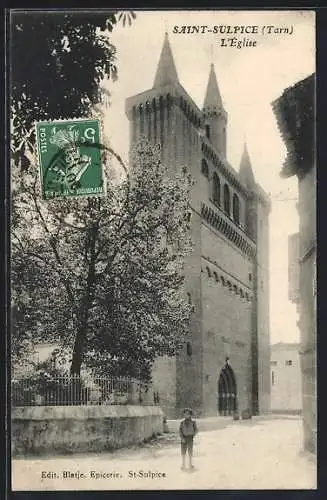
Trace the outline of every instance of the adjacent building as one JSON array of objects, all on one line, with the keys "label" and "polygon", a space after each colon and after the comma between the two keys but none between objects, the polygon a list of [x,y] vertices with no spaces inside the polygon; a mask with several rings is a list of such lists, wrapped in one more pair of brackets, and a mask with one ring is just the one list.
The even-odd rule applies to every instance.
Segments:
[{"label": "adjacent building", "polygon": [[160,358],[153,369],[153,387],[160,398],[160,403],[169,418],[178,418],[185,406],[192,406],[198,416],[227,415],[246,410],[254,414],[269,412],[270,402],[269,297],[269,282],[268,221],[270,209],[269,198],[255,180],[248,150],[245,144],[239,169],[235,170],[228,161],[227,143],[228,117],[216,77],[215,69],[212,64],[201,110],[180,83],[169,41],[166,34],[152,88],[126,99],[126,112],[130,122],[131,143],[141,136],[146,136],[151,143],[161,145],[161,160],[168,166],[172,176],[184,165],[189,168],[195,181],[190,197],[194,250],[185,263],[187,299],[195,306],[188,339],[179,357],[169,359]]},{"label": "adjacent building", "polygon": [[300,353],[299,355],[300,345],[297,343],[288,343],[281,342],[271,345],[271,411],[274,413],[289,414],[300,414],[302,411],[302,394],[300,360]]},{"label": "adjacent building", "polygon": [[298,302],[301,343],[300,351],[301,361],[303,409],[304,439],[304,449],[311,451],[316,451],[316,434],[317,428],[316,401],[316,170],[315,147],[315,74],[313,74],[284,91],[282,95],[272,103],[282,136],[287,148],[287,156],[280,175],[286,177],[296,175],[298,179],[299,193],[298,209],[299,215],[298,257],[299,275],[299,296],[294,299]]},{"label": "adjacent building", "polygon": [[299,255],[300,248],[299,233],[295,233],[288,236],[288,296],[289,300],[295,304],[297,309],[298,314],[300,311],[299,307],[300,305],[300,262],[299,264],[300,254]]}]

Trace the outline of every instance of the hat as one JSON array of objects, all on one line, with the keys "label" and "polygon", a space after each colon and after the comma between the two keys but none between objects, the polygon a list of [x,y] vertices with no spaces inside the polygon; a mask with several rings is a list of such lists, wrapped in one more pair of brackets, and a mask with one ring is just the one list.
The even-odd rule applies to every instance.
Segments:
[{"label": "hat", "polygon": [[193,413],[192,409],[188,408],[184,408],[183,413],[184,414],[187,412],[191,414],[189,415],[193,415]]}]

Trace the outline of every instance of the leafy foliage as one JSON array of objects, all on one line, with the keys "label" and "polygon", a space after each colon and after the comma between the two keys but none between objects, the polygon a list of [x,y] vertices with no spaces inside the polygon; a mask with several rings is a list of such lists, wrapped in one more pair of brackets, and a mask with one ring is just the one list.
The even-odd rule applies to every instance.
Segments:
[{"label": "leafy foliage", "polygon": [[[116,50],[110,41],[110,33],[118,22],[127,25],[135,18],[135,13],[114,11],[109,13],[83,12],[13,13],[11,19],[11,48],[12,190],[12,273],[13,323],[12,346],[14,362],[21,359],[35,343],[41,341],[59,344],[61,360],[71,357],[71,373],[79,374],[83,364],[97,374],[136,375],[148,380],[152,363],[156,356],[177,353],[188,329],[189,305],[184,301],[182,267],[184,255],[189,252],[188,225],[188,191],[191,180],[184,169],[175,180],[170,180],[164,166],[160,164],[158,153],[144,139],[136,145],[132,155],[132,166],[122,182],[114,182],[112,164],[107,164],[107,197],[43,202],[39,188],[37,167],[34,162],[34,121],[88,116],[92,108],[102,100],[100,84],[104,78],[117,79]],[[122,167],[122,161],[111,151]]]},{"label": "leafy foliage", "polygon": [[[114,81],[117,77],[116,48],[110,41],[109,36],[122,14],[116,11],[110,13],[84,12],[20,12],[12,12],[11,17],[11,100],[12,122],[12,144],[13,160],[24,169],[29,168],[28,151],[33,152],[35,137],[33,125],[34,121],[50,119],[81,117],[87,115],[93,105],[101,102],[102,97],[99,85],[103,79],[110,78]],[[125,12],[122,17],[123,23],[136,17],[133,12]]]},{"label": "leafy foliage", "polygon": [[[173,180],[160,160],[159,152],[143,138],[135,145],[131,155],[131,168],[120,183],[114,182],[111,173],[114,163],[106,164],[107,196],[96,198],[43,201],[39,190],[37,167],[33,165],[24,176],[16,175],[13,201],[12,258],[15,280],[22,287],[30,304],[28,324],[33,336],[42,337],[44,341],[57,341],[61,348],[72,353],[71,372],[79,375],[83,361],[96,375],[109,374],[139,376],[145,380],[149,378],[153,360],[160,355],[174,356],[183,344],[188,328],[191,308],[184,296],[182,268],[185,256],[190,252],[188,194],[192,180],[184,167]],[[14,343],[18,343],[24,324],[15,318]],[[21,293],[17,289],[16,302],[21,303]],[[36,327],[41,320],[42,327]]]}]

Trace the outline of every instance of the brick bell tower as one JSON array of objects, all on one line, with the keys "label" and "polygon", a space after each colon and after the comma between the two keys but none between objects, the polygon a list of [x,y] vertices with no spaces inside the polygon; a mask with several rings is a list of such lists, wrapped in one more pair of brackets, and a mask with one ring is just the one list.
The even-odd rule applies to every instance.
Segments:
[{"label": "brick bell tower", "polygon": [[130,122],[130,142],[133,143],[141,136],[145,136],[152,144],[160,144],[162,153],[161,160],[173,168],[172,156],[175,144],[173,140],[176,130],[176,119],[174,105],[178,91],[179,84],[178,77],[167,33],[166,33],[152,89],[146,91],[131,97],[126,100],[126,113]]},{"label": "brick bell tower", "polygon": [[[201,138],[204,133],[204,115],[180,83],[167,33],[166,32],[152,88],[126,99],[126,113],[130,122],[130,143],[136,141],[140,136],[144,136],[153,144],[160,144],[162,161],[173,176],[182,166],[186,165],[195,181],[190,196],[190,207],[193,211],[191,222],[194,247],[192,254],[187,257],[184,268],[186,297],[194,306],[194,312],[191,320],[189,338],[180,354],[175,358],[160,358],[156,361],[153,372],[153,391],[160,393],[160,403],[166,415],[171,418],[179,418],[183,406],[191,406],[196,410],[202,406],[202,390],[203,386],[201,312],[201,222],[200,207],[204,195],[203,190],[207,190],[207,183],[201,172]],[[212,91],[210,86],[210,96]]]},{"label": "brick bell tower", "polygon": [[224,108],[213,64],[211,67],[203,107],[199,108],[180,83],[168,37],[166,32],[152,88],[126,99],[126,113],[129,119],[131,144],[143,135],[153,144],[160,144],[161,160],[172,176],[186,165],[194,180],[190,195],[192,251],[184,263],[185,297],[193,306],[189,335],[181,352],[174,358],[159,357],[154,364],[152,375],[153,383],[148,395],[159,394],[161,407],[168,418],[180,418],[182,407],[192,407],[197,415],[216,415],[219,395],[218,380],[228,357],[236,377],[238,396],[241,408],[252,408],[255,413],[265,411],[269,397],[269,388],[268,263],[267,202],[265,193],[255,181],[247,149],[243,153],[240,171],[236,172],[228,163],[226,157],[227,114]]}]

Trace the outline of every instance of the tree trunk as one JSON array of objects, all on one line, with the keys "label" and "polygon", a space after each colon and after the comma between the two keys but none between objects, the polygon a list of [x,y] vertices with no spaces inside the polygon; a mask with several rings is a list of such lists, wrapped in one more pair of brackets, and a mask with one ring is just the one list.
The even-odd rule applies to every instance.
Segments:
[{"label": "tree trunk", "polygon": [[84,298],[81,303],[80,308],[79,318],[77,321],[76,335],[73,350],[73,352],[70,370],[71,375],[80,376],[81,368],[83,360],[84,346],[84,342],[87,335],[88,328],[89,312],[91,305],[91,292],[94,282],[93,284],[91,273],[89,273],[87,287]]},{"label": "tree trunk", "polygon": [[83,350],[84,340],[86,333],[86,324],[85,326],[82,330],[82,326],[81,329],[80,327],[76,335],[74,346],[73,353],[70,370],[71,375],[81,376],[80,375],[83,358]]},{"label": "tree trunk", "polygon": [[[95,243],[97,238],[98,230],[97,224],[92,224],[86,241],[88,242],[86,252],[90,250],[90,257],[86,288],[84,298],[81,303],[80,312],[80,318],[74,345],[73,353],[70,371],[71,375],[75,375],[80,376],[81,368],[83,360],[84,343],[87,333],[88,327],[89,313],[93,297],[95,280]],[[89,204],[91,207],[91,200],[89,200]]]}]

